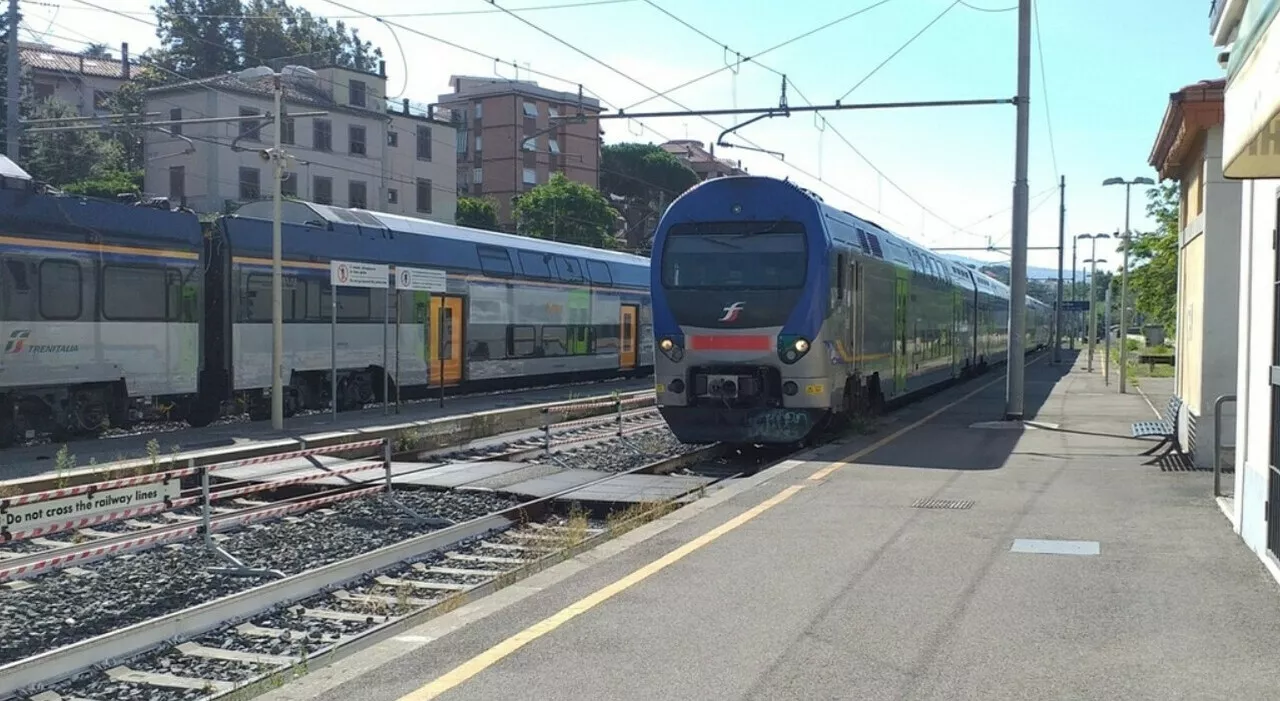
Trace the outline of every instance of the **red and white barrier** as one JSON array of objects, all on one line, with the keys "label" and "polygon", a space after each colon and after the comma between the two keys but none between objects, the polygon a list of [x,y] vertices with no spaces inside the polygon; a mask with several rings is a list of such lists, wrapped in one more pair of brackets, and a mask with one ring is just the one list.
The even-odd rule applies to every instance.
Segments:
[{"label": "red and white barrier", "polygon": [[188,467],[163,472],[111,480],[84,485],[50,490],[0,499],[0,512],[10,507],[27,505],[40,502],[83,495],[96,492],[137,486],[195,475],[199,473],[202,467]]}]

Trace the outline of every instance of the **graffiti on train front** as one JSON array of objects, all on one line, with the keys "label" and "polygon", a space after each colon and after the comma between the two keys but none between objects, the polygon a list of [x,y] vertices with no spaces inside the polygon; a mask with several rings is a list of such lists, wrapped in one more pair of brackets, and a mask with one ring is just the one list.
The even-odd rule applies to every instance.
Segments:
[{"label": "graffiti on train front", "polygon": [[811,430],[811,421],[807,412],[800,410],[779,408],[756,411],[748,415],[745,422],[745,428],[750,440],[786,441],[799,440],[806,436]]}]

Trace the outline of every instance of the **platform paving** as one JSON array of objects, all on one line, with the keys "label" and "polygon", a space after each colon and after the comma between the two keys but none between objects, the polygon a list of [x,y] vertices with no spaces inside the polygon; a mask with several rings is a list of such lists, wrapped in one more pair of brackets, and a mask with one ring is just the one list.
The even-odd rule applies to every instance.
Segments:
[{"label": "platform paving", "polygon": [[[443,408],[434,399],[402,404],[398,415],[393,405],[384,416],[382,405],[357,411],[340,412],[335,419],[329,412],[286,418],[283,431],[273,431],[269,421],[230,423],[154,433],[72,441],[67,444],[79,467],[84,468],[92,461],[100,463],[146,456],[146,443],[153,438],[158,442],[161,456],[177,450],[187,451],[229,447],[255,441],[267,441],[332,431],[340,431],[380,424],[395,424],[469,414],[496,409],[511,408],[604,395],[615,391],[624,393],[653,388],[653,379],[640,378],[454,397],[446,396]],[[0,480],[28,477],[54,472],[55,455],[62,444],[51,443],[0,451]]]},{"label": "platform paving", "polygon": [[[1280,668],[1271,661],[1280,644],[1280,588],[1231,530],[1211,496],[1210,475],[1142,466],[1144,443],[1128,438],[1130,422],[1150,419],[1151,410],[1137,392],[1121,396],[1077,360],[1073,366],[1051,366],[1043,360],[1028,367],[1026,413],[1039,428],[975,428],[1002,418],[1004,382],[988,375],[905,409],[875,435],[820,449],[814,460],[786,462],[576,558],[261,696],[268,701],[474,701],[502,698],[573,699],[1154,699],[1259,699],[1280,697]],[[917,419],[977,389],[974,395],[911,430]]]}]

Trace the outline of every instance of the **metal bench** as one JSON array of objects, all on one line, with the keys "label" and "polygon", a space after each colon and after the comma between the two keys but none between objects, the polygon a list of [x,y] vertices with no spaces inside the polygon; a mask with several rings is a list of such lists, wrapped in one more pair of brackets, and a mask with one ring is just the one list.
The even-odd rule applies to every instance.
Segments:
[{"label": "metal bench", "polygon": [[1178,415],[1182,408],[1183,402],[1178,396],[1170,397],[1163,420],[1134,422],[1131,426],[1131,437],[1136,438],[1158,437],[1162,439],[1151,448],[1143,452],[1142,455],[1151,455],[1162,447],[1166,447],[1165,451],[1145,464],[1152,463],[1174,450],[1181,452],[1177,437],[1177,423]]}]

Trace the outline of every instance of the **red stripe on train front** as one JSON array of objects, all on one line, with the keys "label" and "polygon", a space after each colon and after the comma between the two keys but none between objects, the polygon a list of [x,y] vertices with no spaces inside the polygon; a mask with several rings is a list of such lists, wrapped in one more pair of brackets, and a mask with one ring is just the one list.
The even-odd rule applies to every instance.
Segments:
[{"label": "red stripe on train front", "polygon": [[691,335],[688,342],[690,350],[705,351],[768,351],[774,348],[774,340],[771,336],[755,335]]}]

